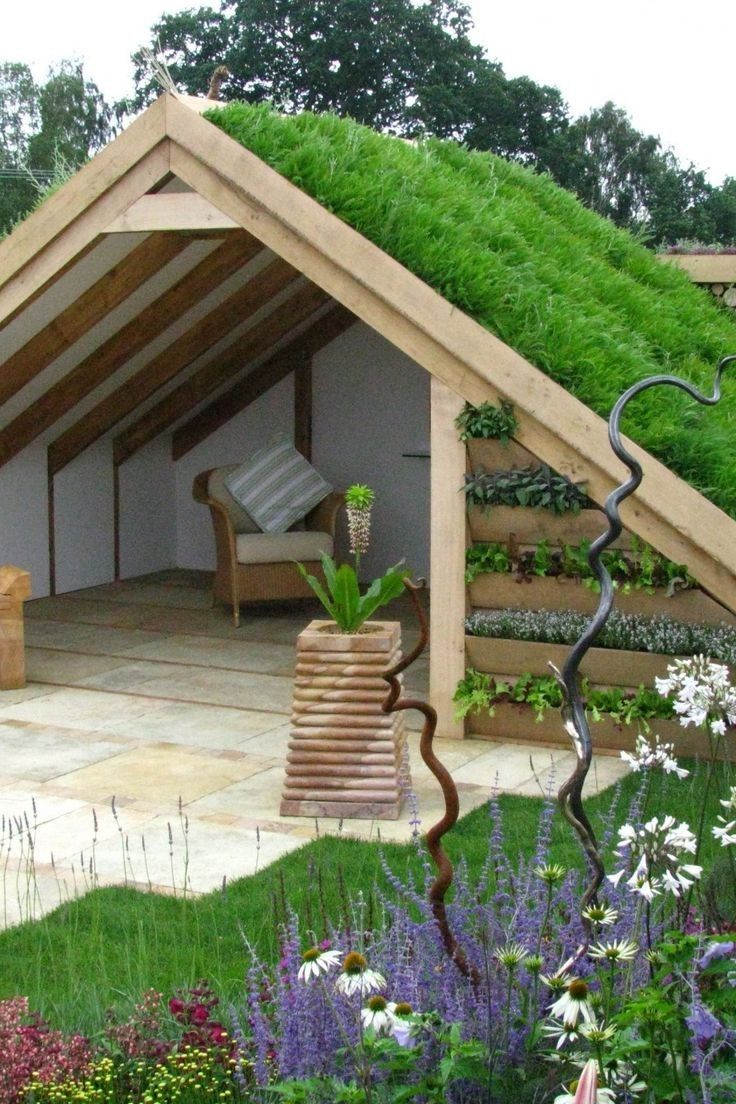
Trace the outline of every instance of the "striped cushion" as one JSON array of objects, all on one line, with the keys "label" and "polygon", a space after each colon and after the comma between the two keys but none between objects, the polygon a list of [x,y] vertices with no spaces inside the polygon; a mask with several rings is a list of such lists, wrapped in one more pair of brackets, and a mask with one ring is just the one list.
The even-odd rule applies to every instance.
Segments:
[{"label": "striped cushion", "polygon": [[237,500],[264,532],[283,533],[315,507],[331,492],[332,488],[285,437],[279,437],[225,477],[225,484],[231,495]]}]

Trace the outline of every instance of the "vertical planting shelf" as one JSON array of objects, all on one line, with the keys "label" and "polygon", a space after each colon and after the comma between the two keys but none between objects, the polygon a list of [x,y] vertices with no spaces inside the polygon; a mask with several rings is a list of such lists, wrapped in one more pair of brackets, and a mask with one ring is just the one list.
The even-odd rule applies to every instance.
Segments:
[{"label": "vertical planting shelf", "polygon": [[381,675],[401,658],[399,622],[367,622],[359,634],[341,634],[332,621],[313,621],[298,637],[293,714],[281,815],[317,816],[376,819],[397,819],[400,815],[405,734],[404,712],[385,714],[381,707],[389,688]]},{"label": "vertical planting shelf", "polygon": [[[468,542],[496,544],[517,556],[546,540],[550,546],[576,545],[594,540],[607,528],[605,517],[597,507],[558,514],[549,509],[498,505],[486,507],[470,503],[468,507]],[[468,584],[468,609],[479,610],[571,611],[592,615],[598,607],[599,595],[580,580],[566,575],[521,575],[501,570],[478,574]],[[467,635],[466,642],[467,665],[482,673],[511,683],[523,675],[549,676],[548,661],[561,665],[569,649],[566,645],[553,645],[535,641]],[[663,587],[651,593],[639,588],[617,593],[614,606],[624,613],[648,616],[660,614],[684,623],[717,625],[722,622],[736,626],[736,617],[698,588],[690,588],[668,595]],[[500,700],[492,717],[487,711],[467,715],[466,732],[492,739],[568,744],[557,710],[549,710],[540,723],[536,722],[533,709],[527,704]],[[611,649],[593,649],[583,668],[592,685],[633,690],[641,684],[651,687],[653,678],[664,673],[673,656]],[[539,460],[516,441],[471,438],[467,440],[468,472],[507,472],[514,469],[539,467]],[[620,724],[605,716],[591,727],[596,746],[610,750],[633,747],[640,723]],[[676,720],[657,719],[651,722],[653,730],[670,739],[683,735]],[[632,554],[632,534],[625,530],[611,548]],[[699,733],[686,741],[689,754],[703,750]]]}]

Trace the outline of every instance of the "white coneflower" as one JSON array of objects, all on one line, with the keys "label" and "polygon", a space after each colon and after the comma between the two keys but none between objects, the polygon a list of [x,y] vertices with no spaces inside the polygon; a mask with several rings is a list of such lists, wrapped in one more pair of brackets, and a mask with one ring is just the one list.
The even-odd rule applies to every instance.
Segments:
[{"label": "white coneflower", "polygon": [[513,970],[521,964],[528,956],[529,952],[519,942],[511,942],[502,947],[495,948],[493,954],[500,964],[510,970]]},{"label": "white coneflower", "polygon": [[613,1025],[609,1025],[593,1023],[582,1023],[579,1029],[580,1035],[592,1043],[597,1044],[602,1044],[607,1042],[614,1038],[617,1033],[617,1028]]},{"label": "white coneflower", "polygon": [[360,484],[354,484],[347,489],[345,494],[350,550],[354,555],[359,555],[368,551],[370,535],[371,513],[376,494],[368,486]]},{"label": "white coneflower", "polygon": [[379,1033],[391,1031],[395,1024],[395,1017],[386,998],[377,994],[370,997],[361,1012],[361,1021],[364,1028],[370,1028]]},{"label": "white coneflower", "polygon": [[589,956],[594,959],[604,960],[610,963],[628,961],[636,957],[639,949],[637,944],[632,940],[615,940],[592,945],[588,951]]},{"label": "white coneflower", "polygon": [[331,967],[339,965],[341,960],[341,952],[337,950],[325,950],[318,947],[312,947],[302,954],[302,964],[299,969],[297,977],[299,981],[307,982],[323,973],[328,972]]},{"label": "white coneflower", "polygon": [[617,921],[619,914],[617,910],[604,904],[590,905],[582,911],[583,918],[596,925],[603,926],[613,925]]},{"label": "white coneflower", "polygon": [[561,1021],[566,1025],[569,1024],[576,1025],[579,1017],[589,1023],[595,1023],[595,1017],[590,998],[590,992],[588,984],[581,978],[574,977],[568,982],[562,995],[551,1005],[549,1010],[552,1017]]},{"label": "white coneflower", "polygon": [[406,1048],[413,1046],[416,1042],[416,1026],[413,1007],[407,1002],[389,1002],[388,1009],[394,1018],[390,1033],[399,1045]]},{"label": "white coneflower", "polygon": [[542,1035],[552,1041],[556,1041],[556,1049],[560,1050],[568,1043],[574,1043],[578,1041],[580,1037],[577,1025],[570,1023],[564,1023],[557,1022],[544,1024],[541,1029]]},{"label": "white coneflower", "polygon": [[379,973],[368,968],[367,962],[363,955],[358,952],[349,952],[344,959],[342,972],[337,979],[335,985],[338,991],[349,997],[357,993],[363,996],[378,992],[386,987],[385,978]]},{"label": "white coneflower", "polygon": [[552,863],[541,866],[534,867],[534,873],[543,881],[550,885],[553,885],[563,880],[566,874],[566,870],[560,863]]}]

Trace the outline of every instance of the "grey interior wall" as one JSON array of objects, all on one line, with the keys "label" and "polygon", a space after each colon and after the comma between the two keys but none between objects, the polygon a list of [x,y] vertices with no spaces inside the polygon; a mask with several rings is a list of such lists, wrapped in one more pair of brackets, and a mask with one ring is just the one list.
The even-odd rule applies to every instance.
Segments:
[{"label": "grey interior wall", "polygon": [[376,492],[376,505],[373,512],[371,547],[363,562],[363,575],[373,577],[403,558],[414,574],[427,576],[429,568],[429,459],[404,455],[429,451],[430,375],[366,325],[360,324],[351,328],[314,358],[313,463],[328,480],[341,489],[354,482],[368,483]]},{"label": "grey interior wall", "polygon": [[154,440],[119,467],[120,501],[120,566],[122,579],[146,574],[174,566],[176,562],[176,527],[175,474],[170,452],[171,444],[169,435]]},{"label": "grey interior wall", "polygon": [[245,460],[256,450],[269,442],[276,433],[281,432],[293,437],[293,411],[294,401],[293,376],[282,381],[179,460],[176,464],[176,563],[180,567],[210,570],[214,568],[214,542],[209,511],[192,499],[192,483],[195,476],[202,470]]}]

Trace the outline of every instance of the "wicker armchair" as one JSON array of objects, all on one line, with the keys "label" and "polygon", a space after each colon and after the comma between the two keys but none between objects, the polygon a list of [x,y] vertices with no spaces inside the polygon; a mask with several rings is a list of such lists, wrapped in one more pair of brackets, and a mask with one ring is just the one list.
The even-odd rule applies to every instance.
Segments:
[{"label": "wicker armchair", "polygon": [[337,514],[344,501],[344,495],[332,492],[304,518],[304,528],[291,530],[283,534],[266,534],[257,530],[224,488],[223,478],[234,466],[207,470],[195,476],[192,492],[194,500],[209,507],[213,524],[216,548],[216,567],[213,588],[213,603],[219,600],[232,606],[235,627],[240,623],[240,603],[250,601],[291,599],[312,597],[313,593],[294,565],[293,560],[302,561],[310,573],[322,577],[318,555],[322,551],[332,554]]}]

